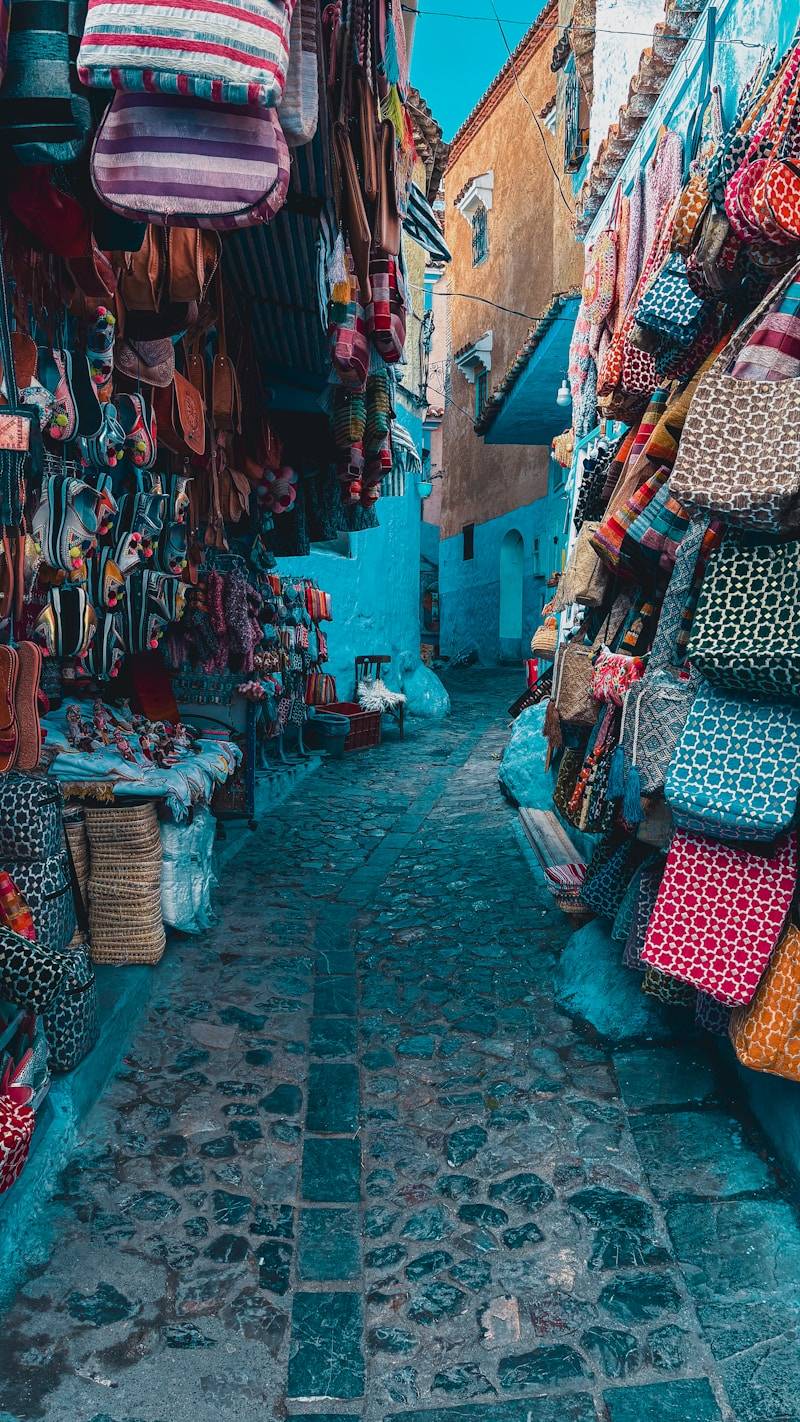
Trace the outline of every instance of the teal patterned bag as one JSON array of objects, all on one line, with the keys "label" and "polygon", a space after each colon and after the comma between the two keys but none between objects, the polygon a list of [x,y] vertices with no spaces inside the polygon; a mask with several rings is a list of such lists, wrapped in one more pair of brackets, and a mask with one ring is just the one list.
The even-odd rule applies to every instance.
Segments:
[{"label": "teal patterned bag", "polygon": [[800,706],[777,702],[768,703],[735,696],[702,683],[695,697],[666,777],[665,794],[677,826],[718,838],[768,842],[789,828],[795,818],[800,780]]}]

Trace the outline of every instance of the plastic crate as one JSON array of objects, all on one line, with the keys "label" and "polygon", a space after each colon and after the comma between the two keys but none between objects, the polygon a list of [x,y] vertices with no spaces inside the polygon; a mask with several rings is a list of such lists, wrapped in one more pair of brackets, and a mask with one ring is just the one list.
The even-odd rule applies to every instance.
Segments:
[{"label": "plastic crate", "polygon": [[332,702],[317,707],[317,715],[321,716],[327,713],[336,713],[348,717],[350,722],[350,732],[344,744],[344,752],[375,747],[381,743],[381,711],[364,711],[357,702]]}]

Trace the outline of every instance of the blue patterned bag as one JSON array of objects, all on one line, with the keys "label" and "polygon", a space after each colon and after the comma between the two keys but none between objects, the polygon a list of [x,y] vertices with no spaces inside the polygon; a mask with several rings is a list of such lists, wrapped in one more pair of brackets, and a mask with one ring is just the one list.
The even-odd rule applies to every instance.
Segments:
[{"label": "blue patterned bag", "polygon": [[790,827],[795,817],[800,786],[800,705],[760,702],[721,691],[703,682],[695,696],[666,777],[665,792],[677,826],[718,838],[770,842]]}]

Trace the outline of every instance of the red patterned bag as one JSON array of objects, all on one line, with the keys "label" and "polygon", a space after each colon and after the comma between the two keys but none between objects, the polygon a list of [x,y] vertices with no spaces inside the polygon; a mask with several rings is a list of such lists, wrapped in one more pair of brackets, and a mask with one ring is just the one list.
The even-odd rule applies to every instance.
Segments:
[{"label": "red patterned bag", "polygon": [[366,307],[366,322],[367,330],[376,348],[387,363],[395,363],[402,358],[406,337],[406,304],[403,279],[399,261],[393,256],[374,252],[370,259],[370,278],[373,298]]},{"label": "red patterned bag", "polygon": [[748,1004],[752,999],[782,931],[795,891],[797,867],[797,832],[781,837],[765,852],[712,839],[690,831],[676,830],[668,855],[665,872],[648,927],[641,961],[693,986],[724,1004]]}]

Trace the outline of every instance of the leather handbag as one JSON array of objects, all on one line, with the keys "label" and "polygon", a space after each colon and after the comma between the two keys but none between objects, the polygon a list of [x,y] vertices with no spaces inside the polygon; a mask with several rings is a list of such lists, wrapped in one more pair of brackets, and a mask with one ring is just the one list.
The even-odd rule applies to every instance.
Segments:
[{"label": "leather handbag", "polygon": [[754,702],[702,683],[695,695],[666,777],[665,794],[677,825],[720,838],[739,838],[749,841],[772,841],[794,822],[800,785],[800,706],[777,702]]},{"label": "leather handbag", "polygon": [[341,192],[342,219],[354,275],[357,281],[359,298],[362,305],[367,305],[371,299],[370,262],[372,235],[348,129],[344,122],[338,121],[333,126],[333,148]]},{"label": "leather handbag", "polygon": [[596,521],[585,521],[581,526],[561,577],[552,604],[552,610],[557,613],[576,603],[591,608],[602,607],[609,581],[609,573],[597,554],[592,544],[592,540],[599,526]]},{"label": "leather handbag", "polygon": [[289,29],[294,5],[288,0],[240,0],[202,10],[203,21],[198,31],[198,10],[191,0],[156,0],[144,9],[132,9],[126,0],[90,0],[77,62],[80,82],[92,88],[160,92],[227,105],[273,108],[281,101],[289,55]]},{"label": "leather handbag", "polygon": [[716,687],[760,698],[800,701],[800,541],[781,541],[728,528],[715,555],[710,559],[699,597],[689,643],[689,655],[696,669]]},{"label": "leather handbag", "polygon": [[[188,99],[181,94],[157,93],[116,93],[96,134],[91,157],[91,180],[100,199],[114,212],[126,218],[146,221],[168,228],[234,230],[271,221],[286,201],[290,172],[288,149],[276,111],[253,103],[243,106]],[[175,301],[199,300],[200,292],[170,296]]]},{"label": "leather handbag", "polygon": [[797,832],[782,837],[767,851],[722,842],[679,828],[672,839],[664,874],[647,931],[641,961],[703,991],[719,1001],[733,1005],[750,1003],[779,939],[795,893],[797,869]]},{"label": "leather handbag", "polygon": [[800,928],[790,923],[775,950],[754,997],[747,1007],[734,1008],[729,1025],[730,1039],[740,1063],[751,1069],[777,1075],[796,1081],[800,1080]]},{"label": "leather handbag", "polygon": [[800,379],[766,383],[733,379],[730,370],[748,338],[768,310],[800,272],[798,262],[736,331],[710,370],[701,378],[689,409],[671,481],[672,494],[686,507],[719,516],[740,527],[776,533],[800,527]]},{"label": "leather handbag", "polygon": [[170,386],[153,388],[153,406],[157,421],[160,442],[168,449],[186,459],[204,454],[206,445],[205,411],[202,398],[197,390],[180,372],[176,371]]}]

